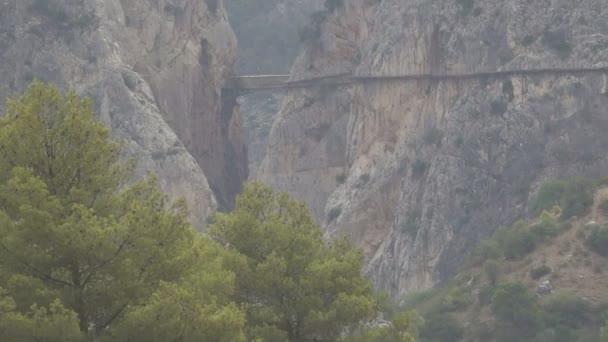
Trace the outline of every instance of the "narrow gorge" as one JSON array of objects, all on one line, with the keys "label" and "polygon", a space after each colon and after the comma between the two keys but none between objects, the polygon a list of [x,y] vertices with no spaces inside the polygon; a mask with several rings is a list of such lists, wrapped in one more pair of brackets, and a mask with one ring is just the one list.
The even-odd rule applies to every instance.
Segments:
[{"label": "narrow gorge", "polygon": [[344,74],[356,77],[488,73],[516,70],[608,68],[608,11],[603,0],[484,1],[478,0],[349,0],[306,1],[170,0],[8,0],[0,3],[0,102],[23,91],[34,78],[90,96],[102,120],[111,127],[115,139],[124,142],[127,156],[138,160],[137,175],[157,174],[162,188],[175,198],[185,197],[191,206],[193,223],[202,230],[212,212],[230,210],[246,179],[262,181],[305,201],[328,236],[349,235],[366,252],[366,273],[395,299],[413,291],[430,288],[453,277],[468,252],[500,227],[531,214],[530,204],[543,181],[550,178],[603,177],[607,166],[608,80],[607,72],[519,74],[461,79],[401,80],[315,86],[249,95],[234,99],[222,98],[222,88],[234,74],[289,74],[292,81]]}]

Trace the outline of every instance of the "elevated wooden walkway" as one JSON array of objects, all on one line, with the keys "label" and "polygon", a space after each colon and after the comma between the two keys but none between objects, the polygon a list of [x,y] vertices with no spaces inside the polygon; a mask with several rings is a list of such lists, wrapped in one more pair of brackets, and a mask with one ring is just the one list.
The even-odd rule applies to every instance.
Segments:
[{"label": "elevated wooden walkway", "polygon": [[435,74],[431,73],[425,74],[385,75],[356,75],[348,74],[332,75],[308,79],[290,81],[290,75],[244,75],[232,77],[227,81],[223,91],[233,94],[240,94],[258,91],[317,87],[330,85],[334,86],[347,85],[359,83],[385,82],[432,81],[440,82],[445,81],[474,80],[486,80],[508,78],[518,76],[524,77],[545,76],[583,76],[593,74],[608,75],[608,66],[601,67],[521,69],[454,74]]}]

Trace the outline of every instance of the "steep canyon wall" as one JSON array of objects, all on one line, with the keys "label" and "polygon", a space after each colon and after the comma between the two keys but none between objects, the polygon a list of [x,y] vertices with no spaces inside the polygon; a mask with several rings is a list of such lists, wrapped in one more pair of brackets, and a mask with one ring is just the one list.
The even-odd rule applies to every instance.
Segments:
[{"label": "steep canyon wall", "polygon": [[[348,233],[363,247],[368,258],[366,271],[380,288],[387,290],[396,298],[413,290],[429,288],[454,274],[467,252],[481,239],[490,235],[495,229],[530,213],[530,203],[541,182],[550,177],[601,176],[608,175],[608,135],[608,97],[606,73],[579,75],[545,75],[437,81],[361,83],[350,87],[327,87],[291,90],[286,96],[271,131],[266,155],[256,177],[305,200],[313,209],[316,218],[326,226],[328,235]],[[515,69],[608,67],[608,7],[603,0],[504,1],[456,0],[349,0],[322,21],[318,36],[299,56],[290,74],[293,80],[343,73],[359,75],[395,75],[425,73],[465,73]]]},{"label": "steep canyon wall", "polygon": [[247,175],[247,160],[244,134],[239,115],[233,108],[222,108],[220,90],[225,78],[233,73],[236,53],[236,39],[228,23],[222,0],[7,0],[0,3],[0,85],[2,97],[21,92],[34,78],[59,84],[64,89],[70,87],[92,98],[102,118],[112,129],[114,138],[124,142],[128,156],[138,159],[138,174],[158,173],[162,188],[175,196],[184,196],[192,206],[193,217],[197,225],[202,225],[208,215],[218,207],[227,209]]}]

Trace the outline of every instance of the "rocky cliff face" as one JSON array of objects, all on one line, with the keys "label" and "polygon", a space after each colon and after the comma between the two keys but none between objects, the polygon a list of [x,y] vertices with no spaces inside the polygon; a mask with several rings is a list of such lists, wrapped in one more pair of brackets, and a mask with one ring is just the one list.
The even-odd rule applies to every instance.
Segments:
[{"label": "rocky cliff face", "polygon": [[33,78],[56,83],[64,88],[73,87],[80,93],[91,96],[103,120],[110,125],[116,138],[125,142],[127,153],[139,161],[138,173],[157,173],[163,189],[177,196],[185,196],[191,205],[196,224],[202,224],[209,213],[218,206],[227,208],[247,174],[246,151],[239,116],[232,107],[222,107],[220,91],[224,78],[231,73],[235,59],[236,39],[227,21],[222,0],[7,0],[0,3],[0,87],[4,96],[22,91]]},{"label": "rocky cliff face", "polygon": [[[379,287],[398,297],[409,291],[427,288],[453,275],[468,250],[499,227],[529,213],[529,202],[541,182],[548,177],[607,176],[608,108],[607,74],[592,73],[583,75],[536,75],[460,80],[360,83],[354,86],[293,90],[286,96],[271,132],[267,153],[257,177],[310,203],[318,220],[324,223],[329,234],[348,233],[365,249],[368,257],[367,271]],[[301,54],[291,72],[294,80],[341,73],[361,75],[394,75],[428,73],[466,73],[516,69],[597,67],[608,66],[608,10],[604,0],[505,1],[453,0],[351,0],[326,17],[321,26],[318,38]]]}]

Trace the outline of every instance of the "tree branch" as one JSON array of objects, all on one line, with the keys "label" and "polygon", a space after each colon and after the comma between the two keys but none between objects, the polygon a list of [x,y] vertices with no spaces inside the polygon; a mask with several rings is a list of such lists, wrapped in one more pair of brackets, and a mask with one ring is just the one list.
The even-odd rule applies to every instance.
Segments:
[{"label": "tree branch", "polygon": [[21,264],[33,272],[38,274],[38,276],[44,279],[66,286],[72,287],[75,285],[70,283],[63,280],[57,279],[46,273],[41,271],[21,258],[15,253],[5,246],[4,244],[0,243],[0,247],[5,250],[8,254],[14,258]]}]

